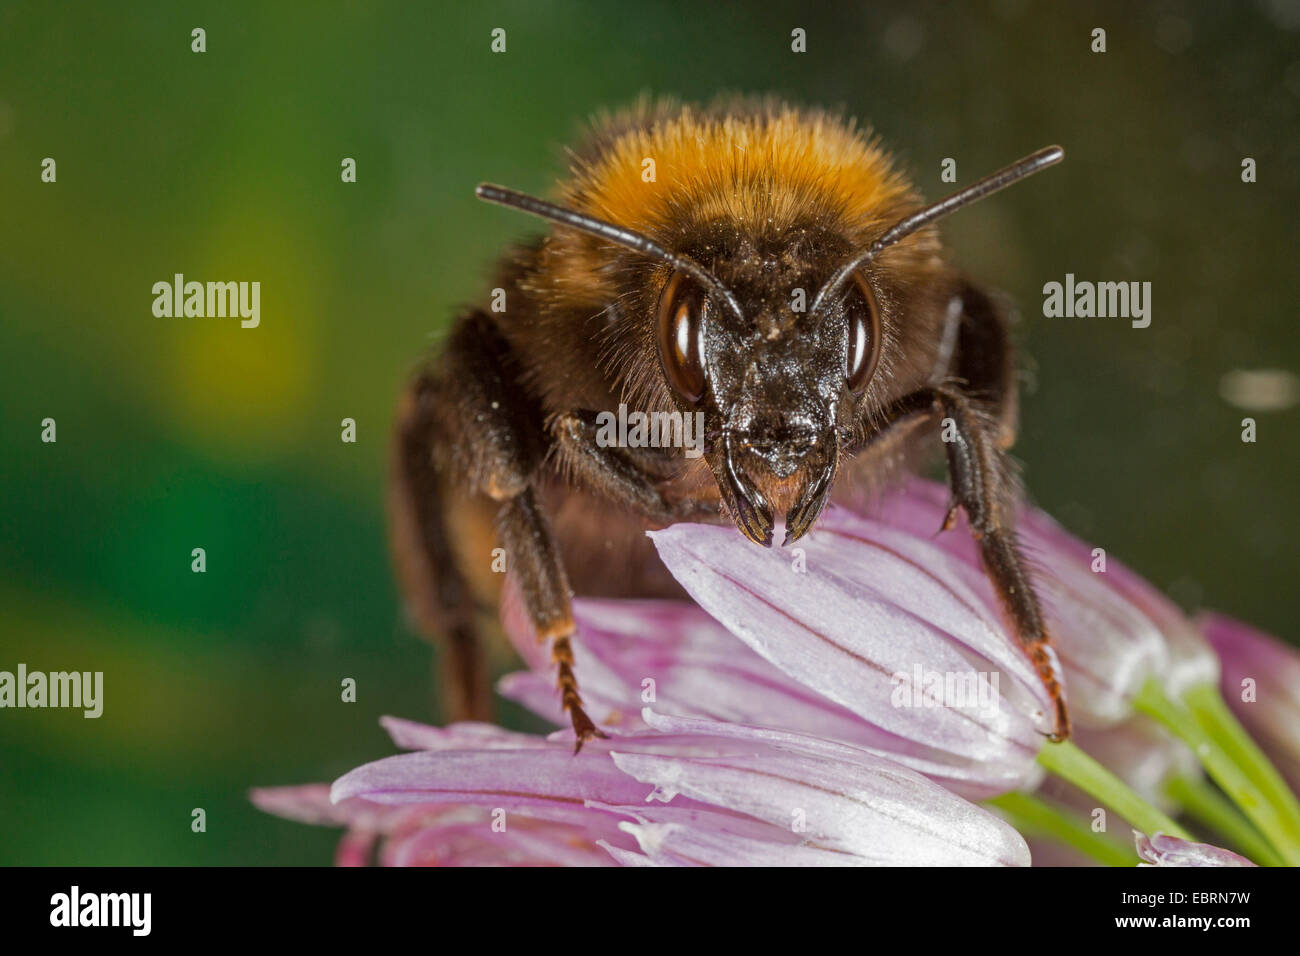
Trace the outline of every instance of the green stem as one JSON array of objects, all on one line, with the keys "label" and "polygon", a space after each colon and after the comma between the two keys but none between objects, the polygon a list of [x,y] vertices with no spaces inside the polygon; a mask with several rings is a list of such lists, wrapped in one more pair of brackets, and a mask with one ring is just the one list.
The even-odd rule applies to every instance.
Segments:
[{"label": "green stem", "polygon": [[1068,781],[1111,808],[1135,828],[1150,837],[1160,832],[1186,840],[1192,839],[1185,830],[1158,809],[1152,806],[1112,773],[1075,745],[1068,742],[1044,745],[1039,752],[1038,762],[1048,770]]},{"label": "green stem", "polygon": [[1055,839],[1108,866],[1134,867],[1138,862],[1137,856],[1103,835],[1093,831],[1084,820],[1056,805],[1029,794],[1008,793],[986,802],[996,808],[1023,834]]},{"label": "green stem", "polygon": [[1183,706],[1169,699],[1156,679],[1149,679],[1134,700],[1136,709],[1160,722],[1189,745],[1209,774],[1270,842],[1288,864],[1300,866],[1300,834],[1272,802],[1218,743]]},{"label": "green stem", "polygon": [[1300,834],[1300,801],[1268,758],[1237,719],[1223,699],[1217,687],[1211,684],[1196,685],[1183,693],[1182,702],[1201,726],[1238,765],[1290,823],[1292,832]]},{"label": "green stem", "polygon": [[1234,805],[1202,778],[1174,777],[1167,782],[1166,790],[1171,799],[1175,800],[1192,816],[1224,836],[1255,863],[1267,866],[1282,866],[1283,861],[1267,842]]}]

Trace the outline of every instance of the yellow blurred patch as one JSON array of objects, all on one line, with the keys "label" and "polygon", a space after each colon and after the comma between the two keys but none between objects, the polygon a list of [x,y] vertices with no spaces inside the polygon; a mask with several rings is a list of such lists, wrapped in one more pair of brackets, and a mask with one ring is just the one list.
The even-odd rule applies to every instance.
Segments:
[{"label": "yellow blurred patch", "polygon": [[321,323],[319,296],[301,248],[302,239],[265,220],[231,219],[212,236],[212,252],[193,274],[185,273],[185,281],[260,281],[260,322],[256,328],[243,328],[237,317],[177,317],[165,320],[172,325],[168,341],[172,351],[164,403],[187,440],[213,457],[243,463],[259,463],[292,455],[311,428],[309,421],[313,404]]}]

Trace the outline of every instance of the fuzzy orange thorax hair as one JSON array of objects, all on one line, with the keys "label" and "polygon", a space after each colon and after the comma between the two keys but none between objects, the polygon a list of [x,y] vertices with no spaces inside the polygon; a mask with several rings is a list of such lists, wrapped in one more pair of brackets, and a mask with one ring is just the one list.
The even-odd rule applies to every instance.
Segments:
[{"label": "fuzzy orange thorax hair", "polygon": [[894,221],[921,201],[906,178],[897,172],[873,136],[842,117],[817,110],[803,110],[768,101],[746,101],[704,109],[667,103],[644,103],[627,112],[598,119],[588,147],[576,155],[572,178],[562,185],[563,202],[570,207],[664,240],[685,214],[694,220],[725,219],[754,230],[779,231],[812,213],[840,225],[847,237],[867,235]]}]

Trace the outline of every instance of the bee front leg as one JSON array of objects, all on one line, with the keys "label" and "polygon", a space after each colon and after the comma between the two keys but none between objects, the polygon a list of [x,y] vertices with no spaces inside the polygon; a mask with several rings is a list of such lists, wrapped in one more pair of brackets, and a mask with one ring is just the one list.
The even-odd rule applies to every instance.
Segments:
[{"label": "bee front leg", "polygon": [[439,362],[416,378],[399,411],[391,503],[394,547],[406,592],[425,633],[449,635],[456,716],[482,719],[487,708],[484,675],[473,627],[474,602],[465,573],[457,566],[449,513],[466,502],[497,503],[496,531],[519,581],[525,606],[539,639],[549,641],[558,671],[557,684],[580,745],[593,736],[604,736],[584,711],[575,676],[571,639],[574,629],[568,581],[550,525],[537,500],[534,483],[548,443],[536,401],[519,382],[519,371],[507,342],[486,314],[474,311],[455,324]]},{"label": "bee front leg", "polygon": [[555,439],[560,469],[585,486],[655,522],[665,524],[716,513],[716,507],[689,500],[678,503],[667,501],[657,484],[672,476],[673,464],[667,456],[653,455],[646,449],[627,449],[599,444],[596,412],[577,410],[560,415],[552,422],[551,431]]},{"label": "bee front leg", "polygon": [[971,531],[979,542],[982,564],[1001,603],[1003,614],[1051,699],[1055,712],[1052,739],[1060,742],[1070,737],[1070,724],[1055,655],[1051,653],[1049,633],[1027,567],[1015,538],[1013,516],[1015,486],[1010,462],[1000,443],[1001,425],[998,417],[957,387],[937,386],[918,390],[889,406],[882,415],[886,423],[877,433],[879,437],[922,416],[938,420],[946,452],[953,503],[943,527],[950,527],[958,508],[965,511]]},{"label": "bee front leg", "polygon": [[574,659],[571,641],[575,628],[571,607],[569,586],[550,524],[530,487],[502,505],[498,518],[498,529],[502,543],[512,557],[525,607],[540,642],[550,642],[553,661],[557,667],[557,686],[561,694],[563,708],[569,714],[576,737],[575,753],[592,737],[606,737],[585,712],[574,671]]}]

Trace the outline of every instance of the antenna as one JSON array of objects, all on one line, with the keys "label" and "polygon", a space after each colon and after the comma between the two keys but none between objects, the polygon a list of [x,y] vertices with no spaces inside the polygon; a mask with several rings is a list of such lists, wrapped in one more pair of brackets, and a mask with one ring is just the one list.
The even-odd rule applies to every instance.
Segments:
[{"label": "antenna", "polygon": [[515,209],[594,235],[666,263],[681,271],[721,298],[742,321],[744,316],[733,294],[716,278],[692,259],[673,253],[642,234],[507,188],[490,184],[480,184],[475,191],[477,197],[485,201]]},{"label": "antenna", "polygon": [[1010,185],[1060,162],[1065,156],[1062,146],[1050,146],[1034,153],[908,216],[889,229],[865,251],[840,267],[820,290],[810,310],[813,314],[835,294],[853,273],[874,259],[880,252],[914,232]]}]

